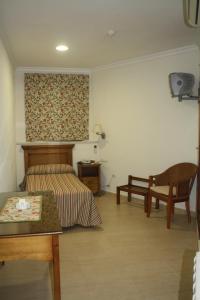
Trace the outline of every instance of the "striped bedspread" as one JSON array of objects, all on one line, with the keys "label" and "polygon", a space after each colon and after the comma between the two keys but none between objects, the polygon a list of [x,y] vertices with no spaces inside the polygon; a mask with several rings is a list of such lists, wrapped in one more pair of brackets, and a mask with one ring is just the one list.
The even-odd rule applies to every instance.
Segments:
[{"label": "striped bedspread", "polygon": [[91,226],[96,226],[101,224],[101,218],[98,212],[94,197],[91,191],[73,174],[69,173],[65,174],[58,174],[36,175],[27,175],[26,190],[32,192],[37,191],[41,191],[49,190],[53,191],[56,199],[57,203],[58,212],[62,227],[69,227],[74,225]]}]

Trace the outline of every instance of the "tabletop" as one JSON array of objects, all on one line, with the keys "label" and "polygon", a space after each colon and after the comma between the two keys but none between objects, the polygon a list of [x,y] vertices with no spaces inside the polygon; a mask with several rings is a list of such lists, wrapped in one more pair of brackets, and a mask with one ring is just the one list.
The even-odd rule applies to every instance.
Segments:
[{"label": "tabletop", "polygon": [[40,194],[42,197],[42,204],[41,217],[39,221],[12,222],[8,222],[0,223],[0,238],[10,237],[23,236],[37,235],[56,234],[62,233],[62,229],[60,225],[56,204],[53,193],[50,190],[45,192],[20,192],[0,193],[0,211],[5,204],[7,199],[11,197],[39,196]]}]

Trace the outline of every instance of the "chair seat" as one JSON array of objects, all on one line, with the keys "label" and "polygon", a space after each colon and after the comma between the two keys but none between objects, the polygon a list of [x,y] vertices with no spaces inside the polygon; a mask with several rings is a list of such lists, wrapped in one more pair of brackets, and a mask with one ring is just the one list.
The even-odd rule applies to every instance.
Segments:
[{"label": "chair seat", "polygon": [[[150,188],[151,191],[161,194],[168,196],[169,194],[169,186],[154,186]],[[173,194],[175,197],[176,193],[176,187],[173,187]]]}]

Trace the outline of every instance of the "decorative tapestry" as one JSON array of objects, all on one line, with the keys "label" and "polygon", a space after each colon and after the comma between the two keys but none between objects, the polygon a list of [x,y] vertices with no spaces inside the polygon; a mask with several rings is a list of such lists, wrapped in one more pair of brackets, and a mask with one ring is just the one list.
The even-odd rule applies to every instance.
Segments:
[{"label": "decorative tapestry", "polygon": [[26,132],[26,140],[31,142],[36,141],[54,141],[87,140],[89,136],[89,75],[81,74],[52,74],[30,73],[25,73],[25,110]]}]

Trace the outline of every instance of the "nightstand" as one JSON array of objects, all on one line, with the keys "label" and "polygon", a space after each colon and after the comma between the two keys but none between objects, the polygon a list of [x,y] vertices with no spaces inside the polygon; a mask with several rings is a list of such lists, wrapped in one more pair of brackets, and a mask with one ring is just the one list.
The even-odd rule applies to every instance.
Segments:
[{"label": "nightstand", "polygon": [[95,194],[100,192],[100,166],[102,166],[98,163],[90,163],[78,162],[78,176],[81,181]]}]

